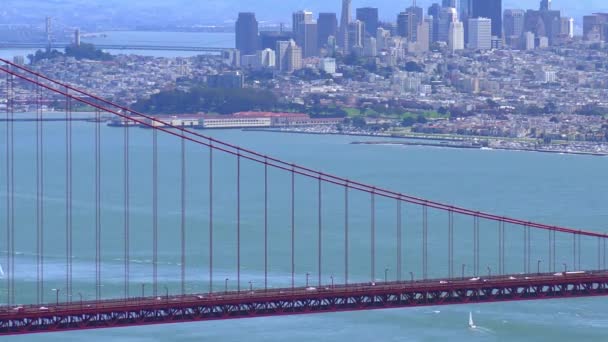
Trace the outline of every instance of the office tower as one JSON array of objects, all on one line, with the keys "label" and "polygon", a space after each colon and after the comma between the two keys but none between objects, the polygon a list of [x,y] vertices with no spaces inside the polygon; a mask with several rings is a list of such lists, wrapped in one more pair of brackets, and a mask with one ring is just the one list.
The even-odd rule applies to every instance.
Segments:
[{"label": "office tower", "polygon": [[441,8],[438,3],[435,3],[429,7],[427,11],[428,16],[432,18],[432,24],[430,29],[431,35],[431,42],[435,42],[438,41],[438,32],[439,20]]},{"label": "office tower", "polygon": [[561,15],[560,11],[548,10],[527,10],[524,19],[524,31],[529,31],[534,33],[538,37],[547,37],[550,45],[553,45],[554,43],[559,37],[561,30]]},{"label": "office tower", "polygon": [[491,19],[486,18],[471,18],[468,23],[469,29],[468,48],[478,50],[486,50],[492,48]]},{"label": "office tower", "polygon": [[291,40],[287,41],[278,41],[276,45],[275,52],[275,58],[276,62],[275,63],[276,69],[282,72],[286,72],[288,68],[287,53],[290,43]]},{"label": "office tower", "polygon": [[328,37],[332,36],[337,39],[338,30],[337,17],[335,13],[320,13],[317,21],[318,37],[318,47],[321,48],[326,46],[328,42]]},{"label": "office tower", "polygon": [[457,0],[442,0],[442,7],[447,7],[458,8]]},{"label": "office tower", "polygon": [[276,54],[274,50],[270,49],[265,49],[257,52],[256,57],[257,64],[256,67],[259,68],[271,68],[276,66]]},{"label": "office tower", "polygon": [[335,74],[336,72],[336,60],[333,58],[324,58],[320,60],[319,65],[319,69],[323,71],[328,74]]},{"label": "office tower", "polygon": [[583,17],[583,39],[590,41],[605,41],[608,36],[608,13],[596,13],[592,15],[588,15]]},{"label": "office tower", "polygon": [[527,50],[533,50],[535,47],[535,35],[533,32],[529,32],[529,31],[524,33],[523,46],[524,49]]},{"label": "office tower", "polygon": [[472,17],[471,15],[472,13],[472,0],[460,0],[457,8],[459,20],[463,22],[465,33],[465,47],[468,42],[468,19]]},{"label": "office tower", "polygon": [[286,72],[290,73],[302,68],[302,50],[292,39],[288,44],[285,57],[287,61],[286,64]]},{"label": "office tower", "polygon": [[377,50],[380,51],[387,49],[390,37],[390,31],[385,29],[381,27],[380,26],[377,30],[376,39],[377,46]]},{"label": "office tower", "polygon": [[351,51],[355,48],[363,48],[363,40],[365,31],[364,28],[364,24],[359,19],[349,24],[349,30],[348,41],[350,45],[348,50]]},{"label": "office tower", "polygon": [[448,46],[450,51],[454,52],[455,51],[464,49],[464,27],[461,21],[454,21],[450,23],[449,32]]},{"label": "office tower", "polygon": [[313,16],[312,12],[308,11],[301,10],[293,13],[292,18],[292,31],[295,38],[295,41],[298,45],[303,46],[305,37],[305,25],[313,22]]},{"label": "office tower", "polygon": [[304,25],[304,30],[303,53],[304,57],[313,57],[319,55],[318,40],[318,23],[308,23]]},{"label": "office tower", "polygon": [[416,26],[417,25],[421,24],[424,20],[424,15],[423,10],[422,8],[415,5],[415,1],[414,0],[414,4],[406,9],[405,13],[410,13],[414,15],[415,15],[416,22]]},{"label": "office tower", "polygon": [[543,11],[547,11],[551,10],[551,0],[541,0],[540,5],[540,10]]},{"label": "office tower", "polygon": [[250,12],[240,12],[235,26],[236,40],[236,48],[240,51],[241,55],[252,55],[257,51],[258,39],[258,23],[255,17],[255,14]]},{"label": "office tower", "polygon": [[471,18],[477,18],[482,17],[491,19],[492,23],[492,36],[502,37],[502,0],[473,0],[472,5],[472,13]]},{"label": "office tower", "polygon": [[506,9],[504,12],[504,33],[505,37],[519,37],[523,34],[524,28],[524,21],[525,11],[520,9]]},{"label": "office tower", "polygon": [[560,34],[563,38],[572,39],[574,36],[574,19],[571,17],[562,17],[561,20]]},{"label": "office tower", "polygon": [[435,41],[433,40],[434,36],[434,31],[435,27],[434,26],[434,19],[429,17],[424,19],[424,23],[426,23],[428,27],[428,38],[429,42],[428,43],[430,49],[431,44]]},{"label": "office tower", "polygon": [[260,42],[258,48],[261,50],[268,48],[274,50],[278,41],[288,41],[294,38],[291,32],[287,31],[288,32],[280,31],[259,31],[259,37],[260,35],[259,42]]},{"label": "office tower", "polygon": [[458,21],[457,13],[455,8],[445,7],[441,9],[439,16],[439,21],[437,27],[437,41],[449,42],[449,33],[452,22]]},{"label": "office tower", "polygon": [[356,19],[364,23],[366,35],[373,37],[375,36],[378,26],[378,8],[367,7],[363,8],[356,8]]},{"label": "office tower", "polygon": [[364,56],[369,57],[376,57],[378,53],[377,52],[377,41],[375,37],[371,37],[367,36],[369,37],[364,38],[364,48],[363,53],[364,51]]},{"label": "office tower", "polygon": [[408,43],[408,51],[413,52],[417,52],[419,53],[429,51],[430,45],[430,28],[431,22],[425,19],[421,24],[417,25],[416,32],[416,41]]},{"label": "office tower", "polygon": [[352,0],[342,0],[342,9],[340,25],[340,31],[339,35],[338,44],[345,50],[343,51],[347,51],[350,45],[348,40],[349,36],[349,25],[351,21]]}]

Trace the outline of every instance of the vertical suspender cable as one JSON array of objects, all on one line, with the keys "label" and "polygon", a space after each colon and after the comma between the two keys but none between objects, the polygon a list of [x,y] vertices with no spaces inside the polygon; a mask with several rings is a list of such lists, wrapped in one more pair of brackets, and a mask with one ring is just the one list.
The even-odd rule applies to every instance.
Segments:
[{"label": "vertical suspender cable", "polygon": [[236,230],[237,241],[237,290],[240,291],[241,275],[241,213],[241,200],[240,196],[241,186],[241,158],[239,149],[237,151],[237,178],[236,182],[237,190],[237,232]]},{"label": "vertical suspender cable", "polygon": [[268,288],[268,164],[267,159],[265,159],[264,166],[264,289],[267,290]]},{"label": "vertical suspender cable", "polygon": [[375,203],[375,189],[372,189],[371,197],[370,214],[371,223],[370,254],[371,278],[370,282],[375,282],[376,272],[376,250],[375,252],[376,246],[376,219],[375,214],[376,216]]},{"label": "vertical suspender cable", "polygon": [[321,175],[319,175],[318,180],[318,286],[321,287],[322,281],[322,246],[323,248],[322,241],[322,182]]},{"label": "vertical suspender cable", "polygon": [[295,168],[296,167],[292,166],[291,173],[291,285],[292,289],[295,289]]},{"label": "vertical suspender cable", "polygon": [[129,134],[130,126],[131,122],[127,120],[124,127],[124,142],[123,140],[124,148],[123,154],[124,162],[124,236],[124,293],[125,299],[129,299],[130,273],[130,199],[130,172],[129,149],[130,149],[129,142],[130,139]]},{"label": "vertical suspender cable", "polygon": [[186,141],[182,136],[181,141],[181,209],[181,227],[180,231],[181,245],[181,280],[180,284],[181,286],[180,291],[181,295],[185,295],[186,291],[186,237],[186,181]]},{"label": "vertical suspender cable", "polygon": [[402,204],[401,200],[397,200],[397,281],[402,281]]},{"label": "vertical suspender cable", "polygon": [[349,185],[346,181],[344,189],[345,190],[344,197],[344,208],[345,212],[344,219],[344,284],[348,286],[349,280]]},{"label": "vertical suspender cable", "polygon": [[152,128],[153,148],[152,183],[153,191],[152,215],[153,223],[153,258],[152,262],[153,266],[153,295],[155,298],[158,294],[158,133],[156,128]]},{"label": "vertical suspender cable", "polygon": [[213,293],[213,142],[210,138],[209,143],[209,293]]}]

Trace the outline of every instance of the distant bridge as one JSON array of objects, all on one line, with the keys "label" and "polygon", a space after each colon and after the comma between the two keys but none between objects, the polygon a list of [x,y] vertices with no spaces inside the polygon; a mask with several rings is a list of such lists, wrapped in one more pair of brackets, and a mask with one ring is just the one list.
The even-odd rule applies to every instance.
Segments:
[{"label": "distant bridge", "polygon": [[[96,47],[103,50],[137,50],[160,51],[180,51],[197,52],[215,54],[219,54],[225,51],[233,50],[234,49],[227,48],[191,46],[170,46],[148,45],[122,44],[96,44]],[[0,45],[0,49],[43,49],[47,47],[48,43],[10,43],[2,42]],[[50,48],[57,49],[62,49],[71,43],[65,42],[63,43],[52,43]]]}]

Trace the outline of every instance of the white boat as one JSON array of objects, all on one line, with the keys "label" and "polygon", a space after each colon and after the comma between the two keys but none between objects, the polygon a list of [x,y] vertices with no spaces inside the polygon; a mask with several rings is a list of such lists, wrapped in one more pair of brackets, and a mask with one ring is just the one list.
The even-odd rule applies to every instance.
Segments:
[{"label": "white boat", "polygon": [[473,320],[473,317],[472,312],[470,312],[469,317],[469,328],[471,329],[475,329],[478,327],[475,324]]},{"label": "white boat", "polygon": [[3,269],[1,265],[0,266],[0,277],[3,278],[4,278],[4,276],[5,274]]}]

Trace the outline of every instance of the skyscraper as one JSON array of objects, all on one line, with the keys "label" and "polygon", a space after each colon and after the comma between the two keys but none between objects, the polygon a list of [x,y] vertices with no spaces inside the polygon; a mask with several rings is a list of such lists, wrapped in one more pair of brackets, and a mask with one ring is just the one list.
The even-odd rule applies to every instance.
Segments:
[{"label": "skyscraper", "polygon": [[352,0],[342,0],[342,9],[340,25],[340,31],[339,35],[338,44],[346,51],[348,51],[350,45],[348,40],[349,36],[349,25],[351,21]]},{"label": "skyscraper", "polygon": [[506,9],[504,12],[504,34],[506,38],[513,37],[519,37],[523,34],[524,30],[524,21],[525,11],[520,9]]},{"label": "skyscraper", "polygon": [[[447,7],[443,7],[440,12],[438,24],[437,29],[437,41],[449,42],[449,33],[452,22],[458,21],[457,13],[455,8]],[[464,38],[464,30],[463,32],[463,40]]]},{"label": "skyscraper", "polygon": [[405,12],[408,13],[414,14],[417,24],[418,25],[424,22],[424,15],[423,10],[422,8],[415,5],[411,5],[413,6],[408,7]]},{"label": "skyscraper", "polygon": [[464,27],[462,22],[456,20],[450,23],[449,32],[448,45],[449,49],[453,52],[459,50],[464,50]]},{"label": "skyscraper", "polygon": [[286,60],[287,67],[286,71],[290,73],[294,71],[298,70],[302,68],[302,50],[292,39],[288,44],[285,56]]},{"label": "skyscraper", "polygon": [[543,11],[547,11],[551,10],[551,0],[541,0],[540,6],[540,10]]},{"label": "skyscraper", "polygon": [[304,57],[313,57],[319,55],[318,40],[318,27],[317,23],[308,23],[304,25],[304,31],[303,54]]},{"label": "skyscraper", "polygon": [[235,26],[236,40],[236,48],[240,51],[241,55],[251,55],[256,53],[258,42],[258,23],[255,17],[255,14],[250,12],[240,12]]},{"label": "skyscraper", "polygon": [[364,29],[364,24],[361,20],[357,20],[349,24],[349,33],[348,37],[349,47],[348,47],[350,52],[354,48],[363,48],[363,40],[365,32]]},{"label": "skyscraper", "polygon": [[492,35],[498,37],[502,37],[502,0],[473,0],[472,5],[472,18],[476,18],[483,17],[491,19],[492,23]]},{"label": "skyscraper", "polygon": [[292,29],[295,39],[296,43],[301,46],[305,45],[304,44],[305,34],[305,25],[313,22],[313,12],[301,10],[293,13],[292,18]]},{"label": "skyscraper", "polygon": [[457,0],[442,0],[442,7],[449,7],[456,8],[458,7]]},{"label": "skyscraper", "polygon": [[331,35],[332,36],[337,39],[338,28],[337,17],[335,13],[320,13],[317,21],[318,27],[318,47],[321,48],[327,45],[328,39]]},{"label": "skyscraper", "polygon": [[491,31],[491,19],[487,18],[470,18],[468,23],[469,29],[468,48],[476,50],[486,50],[491,49],[492,36]]},{"label": "skyscraper", "polygon": [[281,71],[282,72],[286,72],[288,68],[287,53],[287,51],[290,45],[290,41],[278,41],[276,44],[275,55],[276,61],[275,65],[277,70]]},{"label": "skyscraper", "polygon": [[561,22],[560,35],[564,38],[568,38],[570,39],[574,37],[574,19],[571,17],[563,17],[561,18]]},{"label": "skyscraper", "polygon": [[364,24],[366,35],[373,37],[375,37],[377,31],[378,25],[378,8],[367,7],[363,8],[356,8],[356,19],[362,21]]},{"label": "skyscraper", "polygon": [[430,38],[431,42],[435,42],[438,41],[438,37],[440,18],[439,20],[441,8],[437,3],[434,3],[433,5],[428,8],[427,14],[432,17],[432,23],[430,29]]}]

